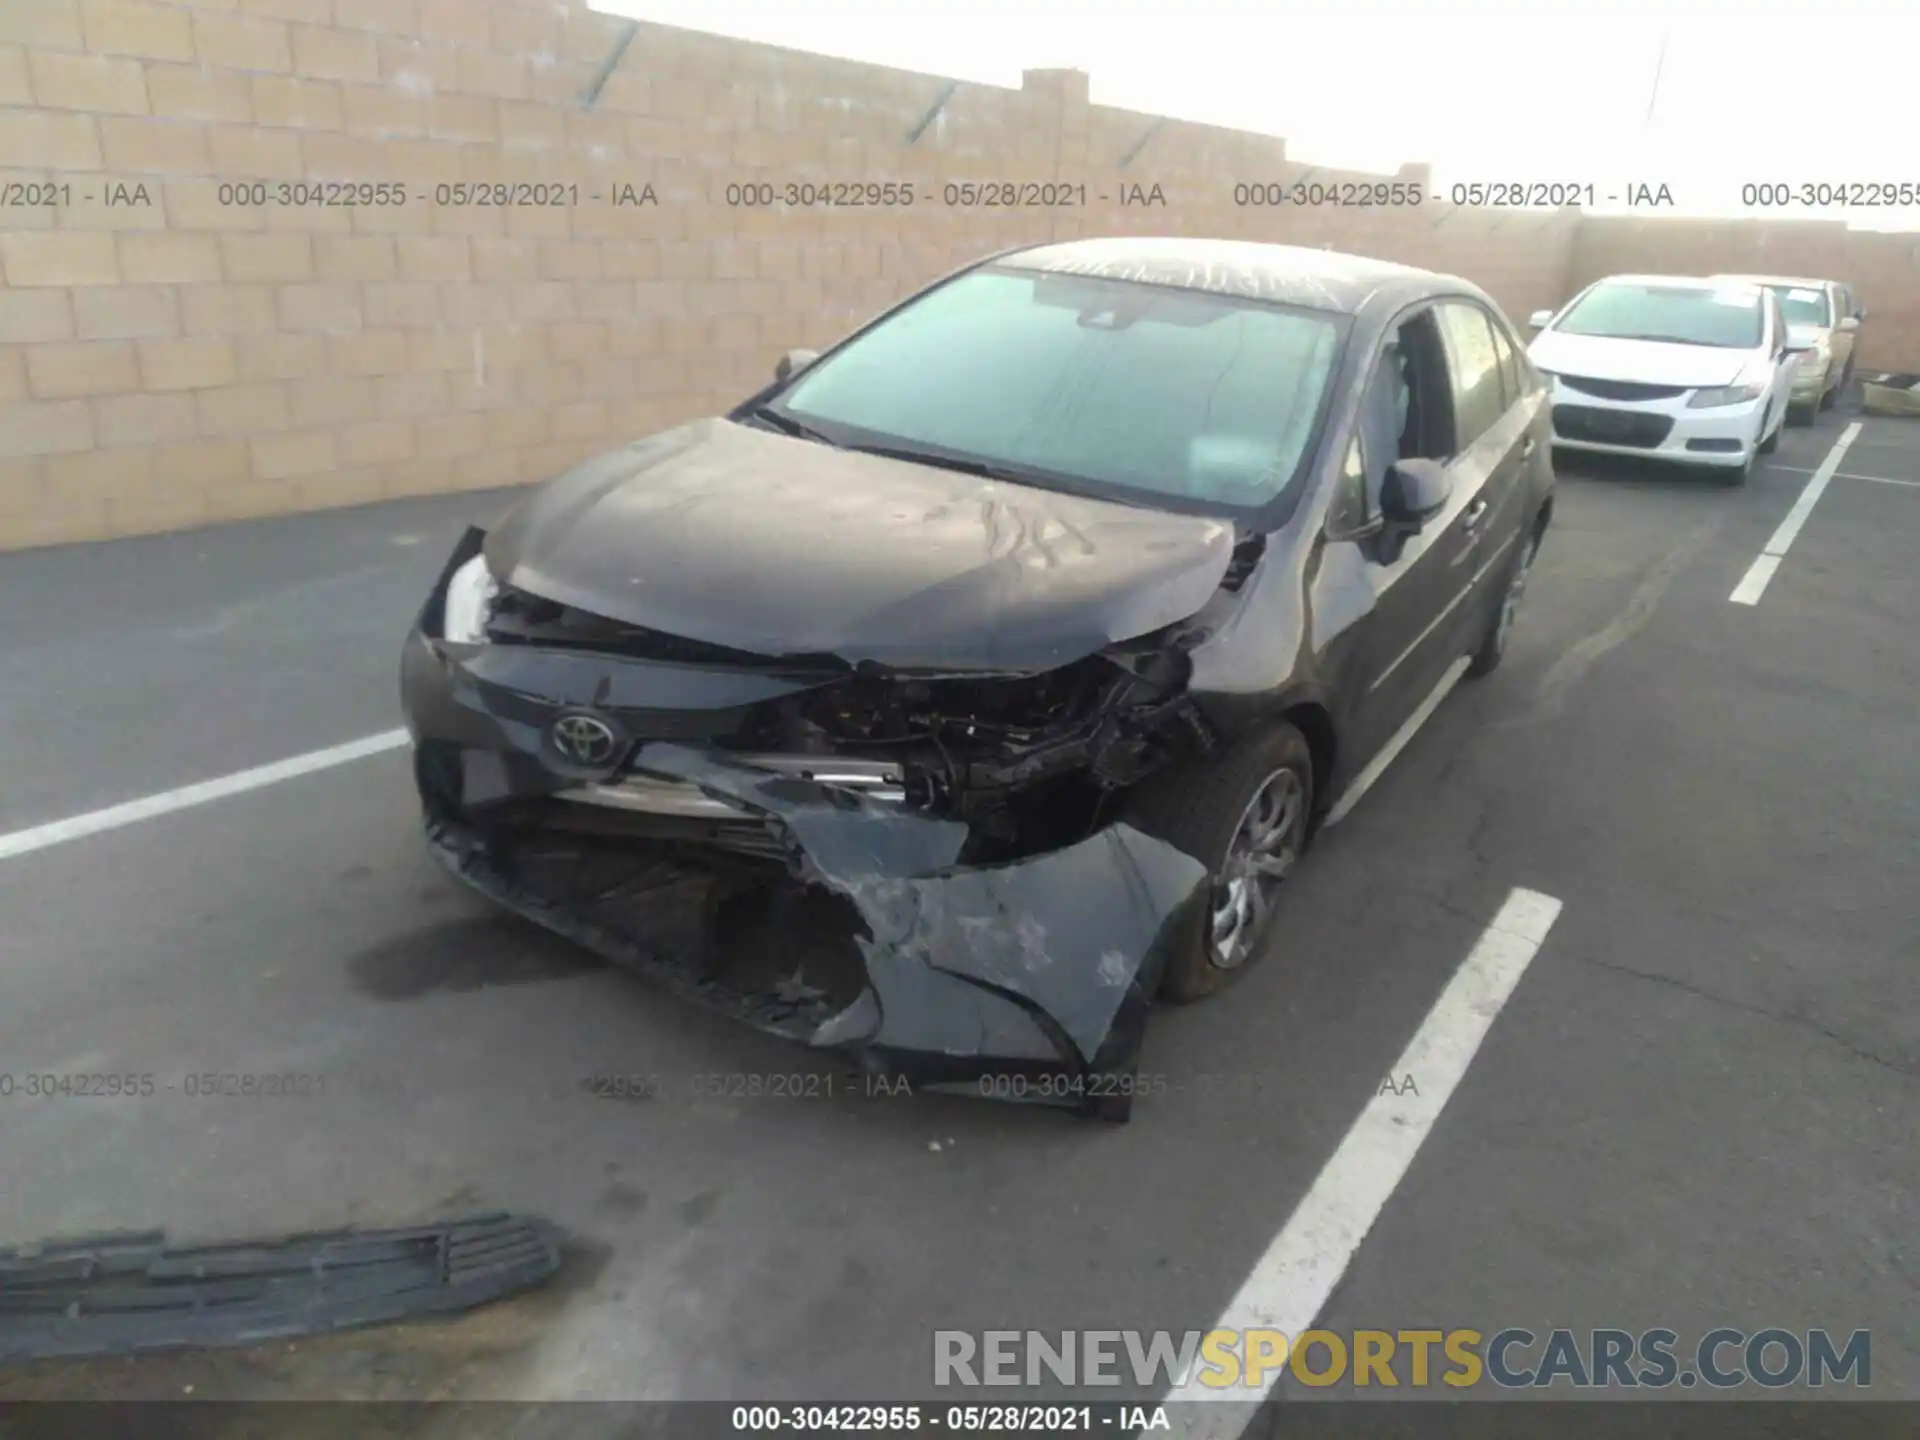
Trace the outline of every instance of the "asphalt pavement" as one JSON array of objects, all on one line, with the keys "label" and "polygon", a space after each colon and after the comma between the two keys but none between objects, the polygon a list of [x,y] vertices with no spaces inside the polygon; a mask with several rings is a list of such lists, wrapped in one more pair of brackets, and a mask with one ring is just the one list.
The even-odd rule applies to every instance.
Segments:
[{"label": "asphalt pavement", "polygon": [[[1322,836],[1290,887],[1282,932],[1261,966],[1211,1002],[1155,1013],[1141,1068],[1168,1081],[1123,1127],[957,1097],[872,1097],[805,1052],[699,1012],[473,900],[424,853],[400,748],[0,859],[0,1074],[120,1072],[156,1076],[152,1096],[0,1098],[0,1245],[101,1228],[163,1228],[182,1241],[411,1220],[494,1205],[547,1215],[571,1235],[568,1266],[549,1292],[465,1319],[210,1355],[0,1371],[0,1397],[146,1394],[905,1400],[932,1394],[934,1329],[1202,1329],[1223,1313],[1515,888],[1557,899],[1559,915],[1320,1314],[1325,1327],[1870,1329],[1875,1395],[1920,1398],[1920,571],[1920,424],[1839,414],[1797,430],[1744,489],[1626,464],[1563,461],[1556,515],[1505,666],[1454,691],[1350,816]],[[0,558],[0,851],[6,836],[395,728],[399,639],[464,524],[491,520],[505,494],[442,497]],[[1862,425],[1756,605],[1728,598],[1849,424]],[[189,1096],[187,1075],[315,1074],[317,1095]],[[726,1077],[802,1074],[808,1098],[729,1096]],[[647,1076],[653,1099],[599,1098],[594,1077]]]}]

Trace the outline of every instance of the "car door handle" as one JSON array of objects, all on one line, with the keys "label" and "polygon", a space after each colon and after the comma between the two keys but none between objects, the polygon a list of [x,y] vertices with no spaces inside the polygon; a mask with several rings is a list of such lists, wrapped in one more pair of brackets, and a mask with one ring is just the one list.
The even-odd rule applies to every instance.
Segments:
[{"label": "car door handle", "polygon": [[1528,434],[1523,441],[1518,456],[1523,460],[1530,458],[1536,449],[1536,439],[1532,434]]},{"label": "car door handle", "polygon": [[1466,509],[1462,516],[1461,523],[1463,529],[1471,530],[1476,528],[1485,515],[1489,507],[1489,502],[1484,498],[1478,498]]}]

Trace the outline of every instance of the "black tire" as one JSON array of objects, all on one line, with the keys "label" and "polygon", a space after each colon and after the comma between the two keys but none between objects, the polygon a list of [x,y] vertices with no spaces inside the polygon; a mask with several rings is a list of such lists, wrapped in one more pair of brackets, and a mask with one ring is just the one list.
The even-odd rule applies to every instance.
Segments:
[{"label": "black tire", "polygon": [[1832,388],[1825,391],[1821,396],[1818,403],[1818,410],[1827,412],[1833,408],[1837,400],[1841,389],[1845,382],[1844,380]]},{"label": "black tire", "polygon": [[[1228,896],[1223,872],[1233,843],[1254,804],[1283,770],[1291,773],[1297,801],[1291,821],[1285,828],[1294,866],[1306,846],[1315,794],[1311,753],[1302,735],[1292,724],[1276,722],[1245,737],[1220,754],[1169,768],[1149,777],[1129,793],[1124,809],[1126,822],[1202,861],[1214,880],[1208,902],[1187,918],[1171,946],[1160,984],[1160,996],[1183,1004],[1218,991],[1258,960],[1277,913],[1270,905],[1253,930],[1250,948],[1236,963],[1221,964],[1213,944],[1214,911]],[[1283,894],[1287,877],[1281,876],[1272,883]]]},{"label": "black tire", "polygon": [[1815,406],[1797,406],[1789,405],[1786,416],[1786,423],[1798,427],[1811,426],[1815,421],[1817,410]]},{"label": "black tire", "polygon": [[1490,673],[1500,665],[1509,642],[1514,615],[1525,590],[1534,560],[1542,537],[1538,529],[1530,529],[1516,544],[1514,556],[1504,575],[1499,602],[1489,619],[1487,631],[1480,646],[1473,656],[1465,673],[1465,678],[1478,678]]}]

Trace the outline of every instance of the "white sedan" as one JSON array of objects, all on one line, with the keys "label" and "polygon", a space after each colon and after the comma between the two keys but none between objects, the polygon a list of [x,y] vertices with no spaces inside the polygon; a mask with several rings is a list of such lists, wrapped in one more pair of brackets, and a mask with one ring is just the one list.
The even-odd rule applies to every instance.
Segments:
[{"label": "white sedan", "polygon": [[1790,336],[1775,296],[1761,285],[1693,278],[1627,275],[1598,280],[1557,312],[1535,312],[1529,357],[1550,380],[1554,445],[1561,448],[1639,456],[1713,467],[1726,484],[1743,484],[1758,456],[1776,449],[1804,344]]}]

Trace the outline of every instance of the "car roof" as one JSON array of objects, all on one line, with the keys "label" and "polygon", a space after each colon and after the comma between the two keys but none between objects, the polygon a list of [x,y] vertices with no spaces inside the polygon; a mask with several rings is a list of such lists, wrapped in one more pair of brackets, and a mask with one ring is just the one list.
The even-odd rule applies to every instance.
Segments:
[{"label": "car roof", "polygon": [[1602,277],[1597,284],[1629,284],[1705,290],[1727,289],[1729,280],[1758,292],[1760,285],[1746,277],[1724,276],[1697,276],[1662,274],[1619,274]]},{"label": "car roof", "polygon": [[1730,280],[1762,285],[1773,286],[1781,285],[1805,288],[1819,288],[1840,283],[1833,281],[1798,277],[1726,274],[1710,277],[1716,280]]},{"label": "car roof", "polygon": [[1323,249],[1244,241],[1185,237],[1103,237],[1044,245],[995,257],[994,264],[1020,269],[1087,275],[1274,301],[1353,314],[1374,297],[1390,292],[1403,299],[1446,294],[1483,295],[1478,287],[1457,277],[1357,255]]}]

